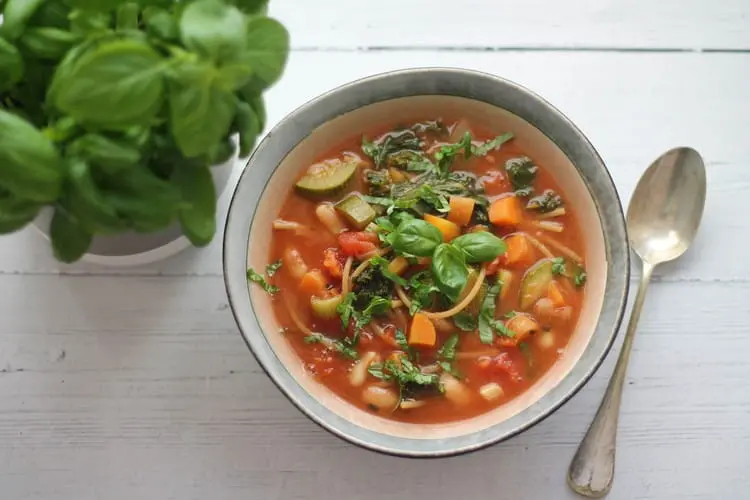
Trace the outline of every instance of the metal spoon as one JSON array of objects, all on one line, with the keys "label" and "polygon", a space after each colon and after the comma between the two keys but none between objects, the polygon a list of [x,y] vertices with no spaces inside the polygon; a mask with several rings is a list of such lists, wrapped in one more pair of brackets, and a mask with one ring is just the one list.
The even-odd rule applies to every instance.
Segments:
[{"label": "metal spoon", "polygon": [[637,324],[653,269],[659,264],[676,259],[686,251],[694,239],[702,216],[706,194],[706,175],[703,161],[699,153],[690,148],[677,148],[666,152],[649,167],[640,180],[631,199],[627,215],[627,223],[630,245],[642,262],[642,275],[622,348],[611,379],[599,408],[569,467],[567,480],[570,487],[581,495],[597,498],[604,496],[611,490],[614,474],[617,425],[623,385]]}]

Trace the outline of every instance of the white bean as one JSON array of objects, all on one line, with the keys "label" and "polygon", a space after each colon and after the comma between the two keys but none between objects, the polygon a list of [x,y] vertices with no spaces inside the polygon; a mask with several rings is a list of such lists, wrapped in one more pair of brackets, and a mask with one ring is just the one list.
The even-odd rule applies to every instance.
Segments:
[{"label": "white bean", "polygon": [[349,380],[352,386],[357,387],[361,386],[365,383],[368,373],[368,368],[378,354],[375,352],[371,351],[364,354],[355,364],[352,368],[349,374]]},{"label": "white bean", "polygon": [[465,405],[469,403],[471,399],[471,394],[467,387],[447,372],[443,372],[440,377],[440,382],[443,387],[445,396],[447,399],[455,404],[461,405]]},{"label": "white bean", "polygon": [[291,276],[297,279],[301,279],[307,272],[308,268],[299,251],[295,247],[290,247],[285,250],[283,255],[284,267],[287,269]]},{"label": "white bean", "polygon": [[374,407],[379,411],[384,411],[389,412],[395,409],[399,402],[399,396],[395,391],[389,388],[380,387],[375,385],[372,385],[363,390],[362,398],[365,403]]},{"label": "white bean", "polygon": [[316,209],[316,215],[320,221],[332,234],[336,235],[344,231],[346,227],[344,223],[337,214],[333,205],[329,203],[320,203]]},{"label": "white bean", "polygon": [[489,401],[492,401],[500,398],[504,395],[504,391],[500,385],[494,382],[491,382],[480,387],[479,390],[480,395],[485,399]]},{"label": "white bean", "polygon": [[551,331],[546,331],[541,333],[535,337],[536,342],[539,347],[546,350],[555,347],[555,334]]},{"label": "white bean", "polygon": [[549,320],[552,316],[554,307],[552,300],[546,297],[541,297],[535,304],[533,308],[534,315],[538,318],[543,321]]}]

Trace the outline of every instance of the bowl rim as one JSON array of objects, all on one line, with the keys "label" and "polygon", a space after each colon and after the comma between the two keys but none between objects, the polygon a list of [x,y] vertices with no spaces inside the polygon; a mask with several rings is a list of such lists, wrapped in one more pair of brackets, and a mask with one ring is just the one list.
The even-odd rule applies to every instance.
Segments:
[{"label": "bowl rim", "polygon": [[[298,409],[314,422],[340,438],[364,448],[389,455],[414,458],[432,458],[453,456],[475,451],[506,440],[530,428],[548,417],[574,396],[594,375],[611,349],[624,315],[630,284],[630,256],[623,208],[610,173],[596,150],[583,133],[560,111],[540,96],[519,84],[498,76],[475,70],[439,67],[416,67],[380,73],[341,85],[310,100],[292,111],[271,129],[248,159],[231,196],[225,227],[223,246],[224,281],[232,313],[246,345],[271,380]],[[603,300],[595,329],[580,358],[558,384],[531,405],[514,416],[488,428],[462,435],[443,439],[412,439],[387,435],[363,428],[328,409],[304,390],[275,354],[255,314],[245,276],[253,219],[268,182],[284,158],[319,126],[343,114],[377,102],[421,95],[444,95],[470,98],[507,110],[523,118],[558,146],[575,167],[590,193],[600,218],[608,269]]]}]

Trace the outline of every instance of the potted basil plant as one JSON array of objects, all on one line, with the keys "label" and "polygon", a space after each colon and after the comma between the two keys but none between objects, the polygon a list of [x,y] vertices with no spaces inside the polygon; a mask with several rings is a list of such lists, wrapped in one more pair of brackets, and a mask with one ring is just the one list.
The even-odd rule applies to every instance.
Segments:
[{"label": "potted basil plant", "polygon": [[226,184],[229,174],[217,175],[217,165],[231,165],[235,155],[248,156],[265,124],[263,92],[281,77],[289,51],[289,34],[279,22],[266,16],[266,0],[0,0],[0,233],[14,232],[34,221],[48,234],[56,258],[71,263],[99,247],[120,248],[125,240],[142,240],[137,252],[148,251],[184,235],[194,246],[208,245],[216,231],[217,184]]}]

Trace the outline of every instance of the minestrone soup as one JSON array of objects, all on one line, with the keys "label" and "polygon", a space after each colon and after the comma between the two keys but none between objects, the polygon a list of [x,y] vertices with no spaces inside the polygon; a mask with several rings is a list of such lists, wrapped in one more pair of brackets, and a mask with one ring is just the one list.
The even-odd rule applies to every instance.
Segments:
[{"label": "minestrone soup", "polygon": [[274,223],[268,268],[248,270],[248,279],[272,294],[274,307],[285,336],[297,352],[307,371],[339,396],[365,410],[395,420],[419,423],[437,423],[467,418],[488,411],[528,390],[562,355],[576,324],[586,283],[581,235],[576,222],[575,211],[547,171],[516,146],[511,133],[493,134],[464,120],[448,123],[438,120],[416,122],[356,137],[338,145],[313,164],[304,166]]}]

